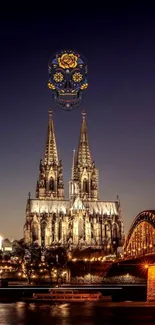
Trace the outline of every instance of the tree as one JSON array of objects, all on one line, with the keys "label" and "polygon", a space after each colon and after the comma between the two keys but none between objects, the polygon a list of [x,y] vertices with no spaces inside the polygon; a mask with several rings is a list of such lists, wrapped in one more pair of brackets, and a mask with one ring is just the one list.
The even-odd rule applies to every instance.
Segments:
[{"label": "tree", "polygon": [[32,277],[34,280],[39,273],[38,272],[39,264],[41,260],[41,249],[39,245],[37,244],[32,244],[28,249],[26,245],[22,245],[18,248],[18,252],[21,259],[21,264],[19,264],[19,268],[18,272],[19,276],[24,276],[27,280],[30,284]]},{"label": "tree", "polygon": [[48,265],[49,275],[51,279],[51,282],[53,282],[53,280],[56,280],[56,282],[60,282],[58,281],[62,280],[62,274],[64,269],[67,265],[68,258],[67,257],[67,252],[63,247],[59,247],[55,248],[52,247],[46,250],[46,252],[45,257],[47,265]]}]

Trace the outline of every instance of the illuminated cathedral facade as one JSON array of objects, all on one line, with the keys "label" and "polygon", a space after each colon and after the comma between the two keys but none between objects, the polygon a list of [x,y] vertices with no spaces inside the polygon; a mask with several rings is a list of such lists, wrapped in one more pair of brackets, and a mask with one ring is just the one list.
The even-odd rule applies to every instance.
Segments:
[{"label": "illuminated cathedral facade", "polygon": [[71,179],[69,183],[69,199],[65,200],[64,193],[63,168],[62,161],[58,159],[58,154],[52,112],[50,109],[49,113],[48,128],[44,157],[40,160],[39,173],[36,189],[36,196],[33,200],[29,194],[26,209],[26,221],[24,227],[24,240],[27,245],[37,242],[41,247],[55,247],[62,246],[69,250],[91,248],[104,250],[106,254],[115,253],[118,247],[122,247],[124,243],[124,230],[121,212],[120,201],[118,197],[115,201],[101,201],[99,198],[99,173],[91,156],[89,145],[86,118],[86,114],[82,112],[82,121],[78,146],[77,151],[73,150],[73,158],[71,175]]}]

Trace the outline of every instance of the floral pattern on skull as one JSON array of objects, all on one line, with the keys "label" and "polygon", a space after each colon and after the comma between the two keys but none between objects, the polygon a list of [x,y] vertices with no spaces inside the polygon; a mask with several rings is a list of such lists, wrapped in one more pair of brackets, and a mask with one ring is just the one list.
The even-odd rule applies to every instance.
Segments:
[{"label": "floral pattern on skull", "polygon": [[78,53],[70,50],[65,50],[67,51],[62,51],[57,53],[50,59],[48,67],[49,79],[48,84],[48,88],[52,90],[53,94],[53,98],[56,105],[60,108],[66,110],[71,110],[77,107],[81,104],[82,100],[83,91],[88,88],[87,74],[87,70],[88,70],[85,58]]}]

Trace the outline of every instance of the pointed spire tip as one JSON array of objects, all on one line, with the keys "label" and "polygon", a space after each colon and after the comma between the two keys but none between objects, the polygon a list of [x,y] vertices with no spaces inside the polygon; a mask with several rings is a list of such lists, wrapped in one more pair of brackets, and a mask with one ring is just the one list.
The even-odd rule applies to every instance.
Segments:
[{"label": "pointed spire tip", "polygon": [[52,109],[50,109],[48,110],[49,116],[50,119],[52,116]]},{"label": "pointed spire tip", "polygon": [[82,117],[85,118],[86,114],[85,110],[83,110],[82,113]]}]

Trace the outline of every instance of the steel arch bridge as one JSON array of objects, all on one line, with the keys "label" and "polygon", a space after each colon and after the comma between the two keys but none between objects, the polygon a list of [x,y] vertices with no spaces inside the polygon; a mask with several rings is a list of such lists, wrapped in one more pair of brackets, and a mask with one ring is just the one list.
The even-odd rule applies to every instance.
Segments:
[{"label": "steel arch bridge", "polygon": [[149,210],[147,211],[143,211],[138,214],[131,225],[124,245],[124,257],[138,257],[143,256],[147,254],[155,253],[155,210]]}]

